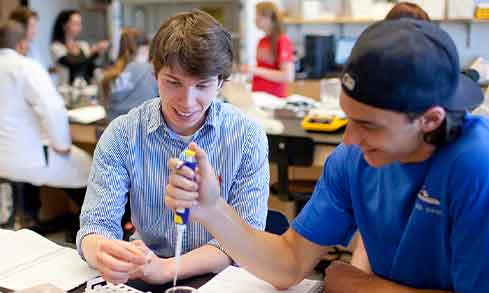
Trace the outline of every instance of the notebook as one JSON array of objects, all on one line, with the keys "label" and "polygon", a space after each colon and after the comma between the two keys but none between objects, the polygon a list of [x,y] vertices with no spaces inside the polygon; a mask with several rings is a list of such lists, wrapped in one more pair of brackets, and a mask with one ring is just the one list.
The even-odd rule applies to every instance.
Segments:
[{"label": "notebook", "polygon": [[15,231],[0,229],[0,241],[1,245],[0,254],[0,286],[12,290],[19,290],[47,283],[66,291],[73,289],[98,275],[96,271],[90,268],[87,263],[82,260],[75,249],[64,247],[59,245],[28,229],[23,229]]},{"label": "notebook", "polygon": [[229,292],[238,293],[247,293],[251,292],[256,293],[283,292],[281,293],[320,293],[324,292],[324,286],[322,281],[305,279],[300,283],[295,286],[290,288],[287,290],[278,290],[268,283],[255,277],[244,269],[232,266],[229,266],[204,285],[198,289],[198,293],[225,293]]}]

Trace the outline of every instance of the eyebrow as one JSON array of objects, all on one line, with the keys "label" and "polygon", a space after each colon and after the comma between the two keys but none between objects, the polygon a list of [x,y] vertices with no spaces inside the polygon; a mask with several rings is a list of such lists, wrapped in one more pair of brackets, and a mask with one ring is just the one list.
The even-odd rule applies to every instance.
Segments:
[{"label": "eyebrow", "polygon": [[349,117],[348,118],[348,119],[353,121],[354,122],[358,124],[367,125],[371,125],[380,126],[379,124],[371,121],[361,119],[357,119]]},{"label": "eyebrow", "polygon": [[[179,81],[182,79],[170,73],[163,73],[165,76]],[[215,77],[210,77],[212,78],[202,79],[204,80],[199,80],[198,83],[203,83],[215,80]]]}]

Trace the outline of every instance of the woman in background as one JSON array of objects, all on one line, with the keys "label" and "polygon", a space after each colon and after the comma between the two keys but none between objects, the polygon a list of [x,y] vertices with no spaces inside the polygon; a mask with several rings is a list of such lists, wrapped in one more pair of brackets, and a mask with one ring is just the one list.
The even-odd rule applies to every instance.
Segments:
[{"label": "woman in background", "polygon": [[141,104],[145,101],[158,96],[158,87],[157,82],[153,74],[151,66],[148,60],[148,46],[149,42],[144,33],[137,29],[131,27],[127,27],[122,30],[118,56],[115,64],[104,72],[104,76],[101,85],[101,99],[107,111],[107,119],[111,121],[120,115],[125,114],[131,109]]},{"label": "woman in background", "polygon": [[294,81],[293,47],[288,37],[284,34],[282,17],[276,5],[272,2],[261,2],[256,5],[256,26],[267,34],[258,43],[256,55],[256,67],[247,69],[245,67],[243,71],[248,71],[253,74],[252,87],[252,91],[263,91],[279,97],[287,97],[287,83]]},{"label": "woman in background", "polygon": [[57,15],[52,35],[52,43],[51,50],[54,62],[68,69],[69,82],[71,85],[77,76],[86,80],[85,81],[90,82],[95,68],[95,61],[99,55],[103,53],[108,49],[109,43],[105,40],[99,42],[91,47],[86,41],[77,40],[82,30],[82,18],[79,10],[64,10]]}]

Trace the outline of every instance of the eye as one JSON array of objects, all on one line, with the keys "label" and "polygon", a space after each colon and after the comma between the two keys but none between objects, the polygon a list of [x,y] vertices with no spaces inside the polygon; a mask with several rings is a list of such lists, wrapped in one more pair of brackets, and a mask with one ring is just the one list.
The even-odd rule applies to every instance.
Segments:
[{"label": "eye", "polygon": [[180,84],[180,82],[173,80],[166,80],[166,84],[167,83],[171,85],[176,86]]},{"label": "eye", "polygon": [[200,84],[196,86],[198,89],[207,89],[209,86],[210,85],[204,84]]}]

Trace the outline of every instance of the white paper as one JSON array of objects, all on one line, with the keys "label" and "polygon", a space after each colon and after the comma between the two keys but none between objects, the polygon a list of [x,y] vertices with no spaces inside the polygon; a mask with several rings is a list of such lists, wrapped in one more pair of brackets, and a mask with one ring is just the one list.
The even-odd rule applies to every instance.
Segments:
[{"label": "white paper", "polygon": [[238,293],[250,293],[248,292],[259,293],[278,292],[293,293],[324,292],[324,289],[321,290],[323,282],[314,280],[304,280],[297,285],[287,290],[283,290],[279,291],[265,281],[259,279],[243,269],[232,266],[229,266],[204,285],[198,289],[198,293],[225,293],[229,292]]},{"label": "white paper", "polygon": [[452,19],[463,18],[472,19],[474,16],[475,8],[475,4],[474,0],[448,0],[447,15],[448,18],[454,18]]},{"label": "white paper", "polygon": [[92,278],[96,277],[98,273],[89,267],[88,264],[81,259],[76,250],[60,246],[38,234],[32,231],[25,229],[14,232],[0,229],[0,243],[2,243],[2,248],[0,251],[0,286],[14,290],[20,290],[47,283],[51,284],[63,290],[67,291],[77,287]]},{"label": "white paper", "polygon": [[75,109],[71,110],[68,111],[68,116],[70,120],[70,121],[79,123],[86,124],[92,123],[105,118],[106,114],[105,110],[102,106],[98,105],[94,105],[92,106],[88,106]]}]

